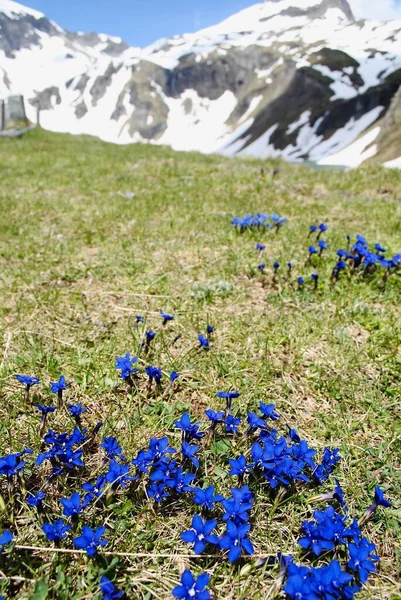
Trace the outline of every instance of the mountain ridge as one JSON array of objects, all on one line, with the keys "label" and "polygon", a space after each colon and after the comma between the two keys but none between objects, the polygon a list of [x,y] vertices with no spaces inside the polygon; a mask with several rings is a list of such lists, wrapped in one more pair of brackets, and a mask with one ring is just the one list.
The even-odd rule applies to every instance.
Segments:
[{"label": "mountain ridge", "polygon": [[[160,40],[145,48],[132,48],[120,39],[105,34],[69,32],[39,13],[9,0],[0,0],[0,96],[20,92],[26,97],[28,114],[32,119],[37,107],[41,108],[41,124],[50,130],[92,134],[116,143],[145,142],[171,145],[174,149],[281,157],[293,161],[313,160],[327,163],[385,117],[401,82],[401,22],[356,21],[347,0],[268,0],[251,6],[217,24],[197,32]],[[385,137],[378,134],[379,145],[372,154],[384,155]],[[363,161],[364,147],[358,158]]]}]

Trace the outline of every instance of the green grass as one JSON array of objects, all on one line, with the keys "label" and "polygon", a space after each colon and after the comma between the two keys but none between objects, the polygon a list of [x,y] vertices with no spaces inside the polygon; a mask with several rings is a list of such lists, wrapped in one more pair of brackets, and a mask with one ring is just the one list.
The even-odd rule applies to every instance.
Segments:
[{"label": "green grass", "polygon": [[[71,404],[81,400],[89,409],[83,420],[88,427],[103,419],[102,435],[116,435],[130,459],[152,436],[169,433],[173,445],[180,442],[172,423],[186,409],[201,419],[205,408],[223,408],[216,391],[237,387],[242,394],[234,408],[241,416],[261,400],[276,403],[277,409],[319,452],[327,445],[340,447],[343,458],[336,473],[346,493],[351,514],[360,517],[372,498],[375,483],[381,483],[395,508],[379,511],[365,529],[382,559],[378,571],[359,595],[360,599],[400,598],[401,437],[400,410],[401,357],[400,278],[394,275],[384,286],[379,278],[343,277],[334,288],[329,280],[336,249],[346,244],[345,235],[359,233],[401,253],[401,173],[373,166],[346,173],[313,170],[284,164],[274,181],[269,174],[277,163],[177,153],[165,148],[139,145],[118,148],[90,138],[51,134],[37,130],[18,140],[0,140],[0,312],[1,328],[0,379],[2,405],[0,455],[29,446],[39,452],[38,411],[24,409],[21,387],[13,377],[18,372],[37,375],[42,380],[35,401],[51,402],[48,384],[63,373],[76,384],[65,394]],[[115,576],[129,599],[167,598],[183,567],[210,571],[215,598],[264,600],[278,572],[249,560],[234,568],[222,560],[181,557],[189,551],[178,535],[189,526],[194,507],[188,498],[157,511],[143,496],[118,493],[104,514],[110,553],[144,553],[144,557],[110,556],[91,561],[82,556],[17,550],[0,558],[0,592],[7,598],[96,599],[100,572]],[[299,553],[296,542],[301,521],[311,515],[307,489],[275,506],[265,486],[257,493],[251,535],[257,554]],[[149,399],[143,375],[132,394],[116,389],[115,357],[127,352],[139,353],[143,329],[135,324],[135,314],[147,315],[147,326],[159,332],[150,355],[142,360],[182,374],[176,393]],[[309,282],[302,293],[285,281],[285,269],[276,283],[270,269],[263,278],[257,270],[256,242],[267,242],[264,263],[293,261],[295,277],[313,272],[305,263],[309,224],[327,222],[330,253],[319,262],[320,286],[315,294]],[[12,527],[19,545],[48,547],[34,512],[16,494],[13,517],[9,508],[2,512],[2,528]],[[228,444],[210,445],[204,455],[204,482],[214,482],[222,492],[228,491],[227,458],[241,453],[244,441],[240,438]],[[285,215],[290,222],[277,234],[236,233],[230,223],[232,216],[260,211]],[[59,496],[68,495],[102,469],[101,453],[95,452],[88,460],[87,470],[62,487],[54,483],[44,504],[50,519],[60,513]],[[197,351],[197,336],[209,322],[217,327],[210,352]],[[65,411],[50,416],[49,425],[58,432],[73,427]],[[173,313],[177,319],[161,331],[160,309]],[[99,525],[100,515],[91,508],[83,521]],[[333,479],[324,489],[332,490]]]}]

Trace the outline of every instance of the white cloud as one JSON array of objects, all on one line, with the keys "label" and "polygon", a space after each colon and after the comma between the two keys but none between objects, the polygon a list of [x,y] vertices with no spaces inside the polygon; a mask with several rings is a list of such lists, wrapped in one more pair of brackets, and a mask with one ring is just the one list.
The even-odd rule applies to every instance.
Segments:
[{"label": "white cloud", "polygon": [[349,0],[349,2],[356,18],[376,19],[383,20],[401,19],[401,4],[393,1],[395,0]]}]

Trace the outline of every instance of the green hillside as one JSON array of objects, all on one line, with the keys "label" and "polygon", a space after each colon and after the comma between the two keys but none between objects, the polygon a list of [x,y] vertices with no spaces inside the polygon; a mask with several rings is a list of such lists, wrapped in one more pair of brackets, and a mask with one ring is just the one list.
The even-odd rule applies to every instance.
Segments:
[{"label": "green hillside", "polygon": [[[128,490],[120,489],[81,514],[71,533],[56,552],[41,530],[41,524],[62,516],[61,497],[68,497],[102,472],[105,462],[97,443],[105,436],[115,436],[129,461],[154,437],[168,435],[174,448],[180,445],[180,432],[173,425],[185,410],[207,430],[204,409],[224,410],[224,401],[216,397],[217,391],[238,390],[241,396],[233,401],[233,413],[244,418],[241,436],[203,441],[200,487],[212,484],[224,495],[237,479],[228,475],[228,459],[247,452],[246,409],[257,412],[259,402],[274,403],[283,420],[274,423],[284,435],[288,424],[321,455],[324,447],[339,447],[342,460],[321,490],[327,494],[339,479],[352,517],[362,517],[378,483],[395,506],[379,510],[363,530],[381,558],[378,568],[356,599],[400,598],[401,372],[400,270],[385,276],[383,270],[351,273],[350,267],[340,273],[337,284],[330,280],[338,248],[347,248],[347,233],[354,239],[357,233],[384,246],[391,256],[401,252],[401,172],[373,166],[349,172],[321,171],[270,161],[228,159],[143,145],[115,146],[87,137],[51,134],[37,129],[18,140],[0,140],[0,331],[1,456],[31,447],[22,479],[10,493],[5,476],[0,479],[1,528],[13,531],[15,547],[0,555],[0,596],[25,600],[100,598],[98,583],[102,573],[114,580],[130,599],[168,599],[184,567],[211,574],[210,588],[216,599],[266,600],[272,598],[279,568],[260,559],[281,552],[305,561],[297,543],[301,523],[328,504],[310,502],[321,491],[307,485],[272,494],[266,481],[256,488],[250,537],[257,555],[232,566],[222,556],[196,558],[179,534],[190,527],[195,508],[189,496],[156,504],[145,496],[144,484],[130,483]],[[52,472],[48,461],[35,468],[35,457],[45,450],[39,434],[40,412],[24,405],[23,386],[14,378],[17,373],[37,376],[42,382],[31,390],[32,403],[53,404],[49,386],[63,374],[74,384],[64,392],[64,406],[48,416],[47,427],[59,433],[75,427],[66,405],[83,402],[82,424],[91,432],[99,421],[104,422],[99,432],[84,443],[85,467],[43,487]],[[108,544],[93,560],[73,551],[72,538],[80,534],[82,524],[105,525]],[[231,224],[231,218],[259,212],[284,216],[289,221],[278,230],[238,232]],[[115,369],[116,357],[130,353],[138,357],[139,375],[129,391]],[[324,237],[331,247],[308,261],[309,227],[323,222],[329,227]],[[148,364],[163,368],[161,392],[149,388],[144,369]],[[46,492],[42,514],[26,503],[25,489]],[[208,352],[199,348],[198,337],[210,323],[215,327]],[[141,344],[146,330],[158,332],[148,349]],[[162,327],[161,310],[176,317]],[[167,380],[173,370],[181,375],[169,389]],[[136,323],[136,315],[146,316],[146,325]],[[260,257],[255,243],[267,245]],[[310,274],[319,274],[316,290]],[[271,265],[281,263],[275,276]]]}]

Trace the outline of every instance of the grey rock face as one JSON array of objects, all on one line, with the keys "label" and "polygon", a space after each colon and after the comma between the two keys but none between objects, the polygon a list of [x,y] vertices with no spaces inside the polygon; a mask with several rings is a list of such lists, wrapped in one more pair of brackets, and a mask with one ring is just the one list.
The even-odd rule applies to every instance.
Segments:
[{"label": "grey rock face", "polygon": [[52,86],[40,92],[37,92],[35,98],[29,100],[29,103],[33,106],[37,107],[40,110],[48,110],[52,109],[54,104],[61,104],[61,99],[58,87]]},{"label": "grey rock face", "polygon": [[[279,14],[291,16],[307,16],[311,18],[319,18],[325,14],[329,8],[337,8],[341,10],[350,21],[355,20],[350,6],[347,0],[322,0],[318,5],[318,0],[316,0],[316,5],[307,9],[300,9],[296,7],[290,7]],[[263,0],[267,3],[272,3],[279,2],[282,0]]]},{"label": "grey rock face", "polygon": [[88,111],[88,109],[85,102],[83,101],[81,101],[76,107],[74,113],[75,111],[75,116],[79,119],[83,118],[87,113]]},{"label": "grey rock face", "polygon": [[101,99],[105,94],[112,81],[112,77],[121,69],[121,65],[115,66],[111,62],[103,76],[97,77],[90,91],[92,98],[92,106],[96,106],[99,99]]},{"label": "grey rock face", "polygon": [[232,49],[225,56],[217,53],[210,55],[207,59],[196,63],[196,56],[192,54],[183,57],[177,67],[168,73],[166,92],[170,97],[178,97],[187,89],[195,89],[199,96],[213,100],[219,98],[224,92],[228,90],[239,96],[250,86],[255,79],[255,70],[262,70],[270,68],[274,62],[274,57],[270,51],[258,46],[251,46],[243,50]]},{"label": "grey rock face", "polygon": [[390,161],[401,156],[401,71],[398,71],[398,78],[394,78],[394,88],[398,83],[398,88],[393,96],[388,110],[380,123],[381,129],[378,137],[375,141],[379,149],[379,153],[375,159],[385,162]]},{"label": "grey rock face", "polygon": [[44,18],[37,19],[30,15],[25,15],[19,19],[10,19],[4,14],[0,12],[0,49],[3,50],[8,58],[14,58],[14,53],[24,48],[29,48],[32,46],[40,44],[40,31],[52,36],[60,34],[56,28],[48,19]]},{"label": "grey rock face", "polygon": [[348,3],[346,0],[322,0],[320,3],[313,7],[306,9],[301,9],[294,7],[290,7],[280,13],[284,16],[305,16],[312,19],[322,18],[330,8],[337,8],[341,10],[350,21],[354,20],[354,16]]},{"label": "grey rock face", "polygon": [[77,42],[85,46],[92,47],[104,45],[103,52],[108,55],[112,57],[116,57],[120,56],[123,52],[130,47],[123,41],[117,42],[112,39],[108,39],[107,42],[102,41],[101,37],[96,33],[92,32],[82,33],[78,33],[66,31],[66,37],[72,42]]}]

